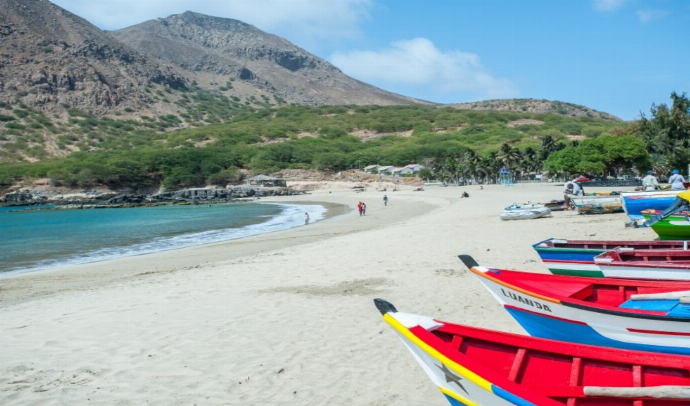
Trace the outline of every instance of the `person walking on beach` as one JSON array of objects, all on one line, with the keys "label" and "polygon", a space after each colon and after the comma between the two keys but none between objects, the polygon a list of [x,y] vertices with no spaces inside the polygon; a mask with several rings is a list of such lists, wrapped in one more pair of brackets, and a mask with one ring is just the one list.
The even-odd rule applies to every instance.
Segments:
[{"label": "person walking on beach", "polygon": [[387,195],[384,195],[383,198],[384,206],[387,206],[388,199]]},{"label": "person walking on beach", "polygon": [[685,180],[683,176],[680,174],[678,169],[674,169],[671,176],[669,177],[668,182],[671,186],[671,190],[685,190],[685,188],[684,184]]},{"label": "person walking on beach", "polygon": [[363,204],[360,200],[360,202],[358,202],[357,209],[358,207],[359,215],[362,216],[363,214]]},{"label": "person walking on beach", "polygon": [[645,176],[642,180],[642,185],[646,191],[652,191],[658,189],[659,186],[658,181],[653,170],[648,170],[647,172],[647,176]]},{"label": "person walking on beach", "polygon": [[366,205],[363,201],[362,203],[362,215],[365,216],[366,214]]},{"label": "person walking on beach", "polygon": [[307,213],[309,212],[305,212],[305,223],[304,223],[305,225],[309,224],[310,218],[309,214]]}]

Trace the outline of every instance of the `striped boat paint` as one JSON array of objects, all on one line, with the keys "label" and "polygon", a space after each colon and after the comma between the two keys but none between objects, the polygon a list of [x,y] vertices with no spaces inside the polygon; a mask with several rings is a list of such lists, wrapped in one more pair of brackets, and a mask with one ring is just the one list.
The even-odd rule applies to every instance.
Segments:
[{"label": "striped boat paint", "polygon": [[594,277],[617,277],[644,278],[644,275],[632,273],[624,273],[614,272],[608,273],[601,264],[596,262],[595,258],[613,250],[618,249],[651,250],[649,251],[676,249],[683,249],[684,241],[618,241],[596,240],[574,240],[550,238],[531,245],[551,273],[559,275]]},{"label": "striped boat paint", "polygon": [[[688,406],[688,398],[673,395],[690,392],[690,357],[630,351],[575,344],[565,345],[560,341],[547,340],[449,323],[422,316],[400,312],[391,304],[381,299],[375,299],[376,306],[432,381],[452,406],[563,406],[567,405],[628,406],[652,405],[659,406]],[[592,394],[592,389],[619,389],[618,393]],[[658,389],[674,392],[667,396],[659,393]],[[661,395],[650,401],[654,393]]]},{"label": "striped boat paint", "polygon": [[[446,397],[451,405],[476,406],[486,406],[490,405],[501,406],[539,406],[499,388],[480,376],[452,360],[419,338],[415,333],[415,329],[424,329],[438,322],[426,317],[397,312],[395,313],[388,313],[383,316],[385,321],[394,328],[399,337],[412,353],[414,357],[420,364],[432,381]],[[446,369],[451,371],[462,379],[462,388],[455,381],[447,382]]]},{"label": "striped boat paint", "polygon": [[642,211],[647,209],[664,210],[670,206],[674,202],[677,195],[680,191],[665,190],[661,191],[621,192],[622,201],[622,205],[625,212],[632,221],[643,219]]},{"label": "striped boat paint", "polygon": [[[546,279],[545,286],[555,288],[568,279],[574,282],[581,282],[584,290],[588,283],[611,282],[604,279],[562,276],[545,274],[539,275],[527,272],[511,271],[475,266],[470,269],[494,297],[530,334],[539,337],[587,344],[611,346],[620,348],[690,355],[687,334],[690,334],[690,316],[669,316],[671,312],[611,306],[588,302],[559,294],[550,294],[547,288],[538,289],[535,279]],[[666,282],[679,285],[678,290],[690,289],[690,283]],[[519,279],[524,276],[529,281],[522,284]],[[508,276],[510,283],[505,281],[503,275]],[[635,281],[640,284],[652,282]]]}]

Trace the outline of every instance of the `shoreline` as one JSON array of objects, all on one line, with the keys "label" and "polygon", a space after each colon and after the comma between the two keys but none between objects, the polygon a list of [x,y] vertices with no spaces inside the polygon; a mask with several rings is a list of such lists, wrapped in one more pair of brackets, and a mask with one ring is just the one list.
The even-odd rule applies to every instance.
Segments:
[{"label": "shoreline", "polygon": [[[482,266],[547,273],[531,245],[547,238],[619,240],[649,240],[657,238],[652,229],[625,227],[626,214],[579,215],[571,211],[553,212],[551,217],[528,220],[500,221],[499,212],[511,203],[542,202],[562,198],[562,185],[515,185],[511,187],[428,187],[422,193],[407,189],[389,194],[388,206],[383,206],[381,191],[323,190],[284,201],[341,204],[344,213],[316,223],[241,240],[73,267],[50,273],[2,279],[0,331],[7,352],[0,360],[0,399],[3,405],[117,404],[214,405],[243,404],[292,404],[316,406],[327,404],[402,406],[421,404],[437,406],[448,405],[375,309],[373,298],[384,298],[402,311],[479,327],[521,334],[525,333],[456,257],[468,253]],[[360,199],[368,204],[367,216],[360,217],[354,209]],[[466,190],[471,198],[459,197]]]},{"label": "shoreline", "polygon": [[[254,255],[269,250],[310,243],[324,236],[320,229],[323,222],[333,221],[338,217],[356,211],[354,206],[335,202],[324,195],[318,200],[305,193],[299,200],[292,196],[262,198],[257,204],[267,203],[284,204],[317,205],[327,208],[324,219],[310,224],[226,241],[97,261],[78,264],[72,264],[25,272],[17,272],[0,276],[3,285],[0,297],[0,306],[27,301],[73,290],[98,288],[112,283],[124,281],[129,278],[190,269],[241,257]],[[345,227],[337,234],[346,234],[372,228],[374,224],[367,224],[356,227]],[[157,264],[151,270],[151,264]]]}]

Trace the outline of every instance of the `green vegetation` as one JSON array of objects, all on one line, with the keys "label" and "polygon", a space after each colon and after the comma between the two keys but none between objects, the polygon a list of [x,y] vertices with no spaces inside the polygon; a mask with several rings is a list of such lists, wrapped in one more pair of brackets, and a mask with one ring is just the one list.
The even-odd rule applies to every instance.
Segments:
[{"label": "green vegetation", "polygon": [[[555,114],[463,110],[425,106],[374,106],[270,107],[269,98],[250,98],[259,108],[250,108],[219,94],[190,92],[182,94],[177,104],[186,108],[175,114],[124,119],[101,118],[70,108],[68,122],[60,124],[25,106],[4,112],[4,127],[0,140],[3,146],[0,159],[21,156],[39,160],[33,163],[17,162],[0,164],[0,186],[26,178],[50,177],[55,184],[84,187],[99,185],[137,189],[159,184],[168,189],[230,183],[241,179],[240,168],[255,173],[270,173],[283,169],[314,169],[334,171],[363,167],[375,163],[400,166],[420,162],[427,167],[421,176],[452,182],[461,178],[494,181],[501,167],[508,167],[518,178],[545,170],[565,176],[584,174],[592,176],[614,175],[635,169],[641,171],[655,163],[668,162],[678,166],[690,158],[687,145],[690,139],[687,97],[674,95],[674,108],[653,107],[653,119],[631,124],[588,117],[571,117]],[[42,134],[52,133],[57,147],[79,149],[64,159],[47,158],[42,145]],[[196,128],[178,128],[199,124]],[[674,148],[665,147],[671,141]]]},{"label": "green vegetation", "polygon": [[644,115],[634,128],[633,133],[642,139],[647,146],[647,150],[651,155],[654,169],[663,175],[668,175],[672,169],[684,170],[690,162],[690,101],[685,93],[679,95],[674,91],[671,95],[672,104],[670,108],[664,104],[658,106],[654,105],[650,108],[652,119],[647,119]]}]

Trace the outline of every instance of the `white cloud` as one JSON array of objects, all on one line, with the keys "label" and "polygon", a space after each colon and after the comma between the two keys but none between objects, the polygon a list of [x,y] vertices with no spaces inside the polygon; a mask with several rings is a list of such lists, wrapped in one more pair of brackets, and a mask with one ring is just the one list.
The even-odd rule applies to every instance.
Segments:
[{"label": "white cloud", "polygon": [[638,18],[641,22],[645,23],[664,18],[667,14],[667,11],[657,10],[638,10],[637,13]]},{"label": "white cloud", "polygon": [[87,20],[102,29],[120,29],[149,20],[192,11],[212,16],[236,19],[254,25],[264,31],[288,37],[293,42],[301,42],[358,38],[361,34],[360,24],[369,19],[373,0],[258,0],[251,1],[241,0],[50,0],[55,4]]},{"label": "white cloud", "polygon": [[478,55],[459,51],[441,52],[430,40],[423,38],[417,38],[410,40],[398,41],[391,44],[390,48],[379,51],[354,51],[346,53],[334,53],[329,60],[348,75],[358,79],[384,88],[405,87],[414,88],[429,95],[446,96],[461,92],[472,94],[474,99],[489,98],[506,98],[515,97],[518,93],[516,86],[511,81],[493,77],[481,64]]},{"label": "white cloud", "polygon": [[613,12],[619,10],[623,6],[624,0],[593,0],[594,9],[597,11],[606,12]]}]

